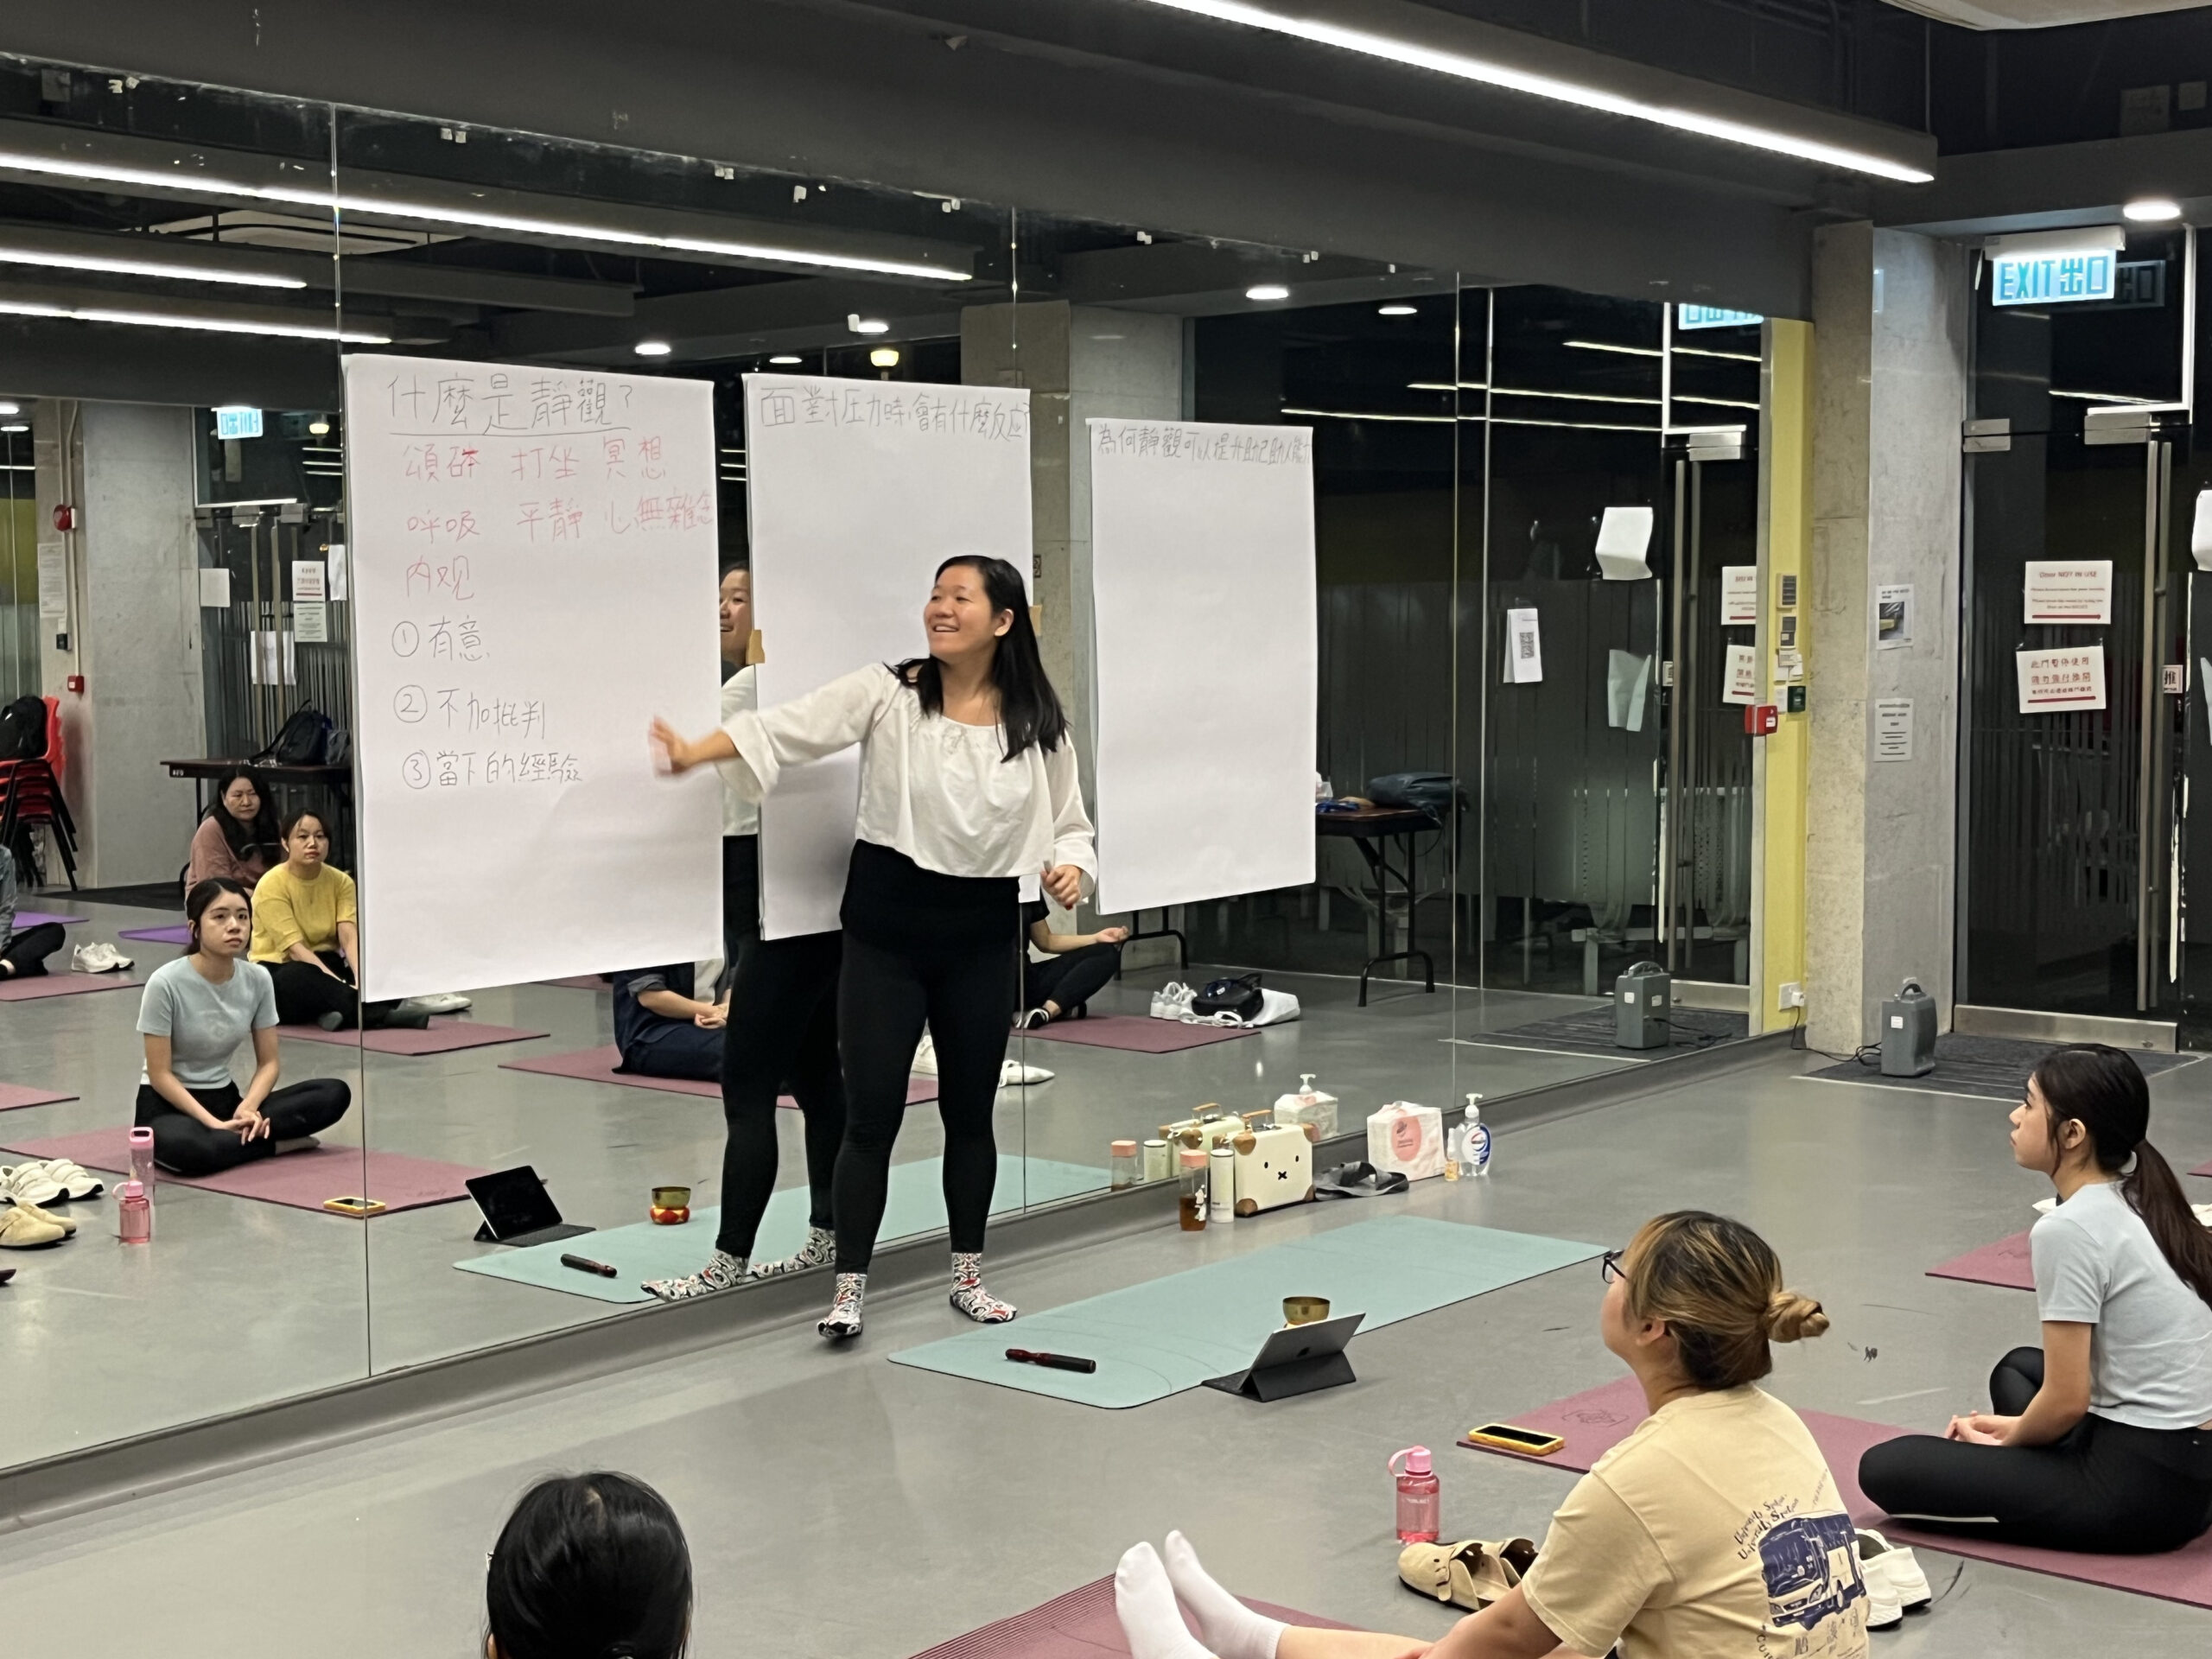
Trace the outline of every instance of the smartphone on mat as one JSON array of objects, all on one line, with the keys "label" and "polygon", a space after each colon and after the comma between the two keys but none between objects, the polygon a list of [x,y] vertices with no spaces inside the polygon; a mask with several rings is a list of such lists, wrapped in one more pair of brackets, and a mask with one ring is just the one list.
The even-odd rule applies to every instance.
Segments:
[{"label": "smartphone on mat", "polygon": [[327,1199],[321,1206],[327,1211],[341,1215],[365,1217],[384,1212],[387,1207],[384,1202],[361,1197],[344,1196]]},{"label": "smartphone on mat", "polygon": [[1471,1429],[1465,1438],[1476,1444],[1535,1456],[1550,1455],[1562,1448],[1565,1440],[1558,1435],[1499,1423],[1491,1423]]}]

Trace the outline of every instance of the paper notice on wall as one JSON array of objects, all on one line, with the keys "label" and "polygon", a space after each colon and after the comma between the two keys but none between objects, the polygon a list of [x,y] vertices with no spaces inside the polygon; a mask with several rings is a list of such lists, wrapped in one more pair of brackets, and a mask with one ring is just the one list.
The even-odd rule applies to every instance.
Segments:
[{"label": "paper notice on wall", "polygon": [[295,601],[293,608],[294,637],[299,643],[328,644],[327,609],[326,602],[321,601]]},{"label": "paper notice on wall", "polygon": [[1878,762],[1904,762],[1913,759],[1913,701],[1901,698],[1877,700],[1874,705],[1874,760]]},{"label": "paper notice on wall", "polygon": [[2100,644],[2053,650],[2020,651],[2016,653],[2019,712],[2029,713],[2077,709],[2101,710],[2107,707],[2103,646]]},{"label": "paper notice on wall", "polygon": [[1746,645],[1732,645],[1727,647],[1724,668],[1724,682],[1721,700],[1725,704],[1754,705],[1758,700],[1758,656],[1755,647]]},{"label": "paper notice on wall", "polygon": [[1609,650],[1607,676],[1608,723],[1611,728],[1636,732],[1642,731],[1653,661],[1649,656],[1616,650]]},{"label": "paper notice on wall", "polygon": [[345,543],[331,543],[326,549],[327,599],[332,601],[343,601],[348,598],[347,580],[347,551]]},{"label": "paper notice on wall", "polygon": [[1914,621],[1914,587],[1910,584],[1882,584],[1876,588],[1875,626],[1875,643],[1877,649],[1903,649],[1912,645]]},{"label": "paper notice on wall", "polygon": [[292,632],[272,630],[255,630],[250,661],[253,684],[291,686],[296,683],[295,636]]},{"label": "paper notice on wall", "polygon": [[2212,489],[2205,489],[2197,494],[2195,502],[2190,547],[2195,562],[2200,569],[2212,570]]},{"label": "paper notice on wall", "polygon": [[2071,624],[2108,625],[2111,620],[2113,561],[2031,561],[2026,563],[2024,591],[2024,620],[2029,624]]},{"label": "paper notice on wall", "polygon": [[327,568],[323,561],[318,559],[291,562],[292,596],[295,601],[321,601],[325,599]]},{"label": "paper notice on wall", "polygon": [[1756,626],[1758,620],[1758,569],[1754,564],[1721,567],[1721,622],[1724,626]]},{"label": "paper notice on wall", "polygon": [[198,603],[202,607],[227,608],[231,602],[231,572],[225,567],[202,567],[198,569]]},{"label": "paper notice on wall", "polygon": [[1506,683],[1540,683],[1543,677],[1538,611],[1533,607],[1509,609],[1506,613],[1506,647],[1503,679]]},{"label": "paper notice on wall", "polygon": [[44,543],[37,548],[39,613],[41,618],[66,621],[69,614],[67,584],[67,547],[60,543]]},{"label": "paper notice on wall", "polygon": [[1603,511],[1596,546],[1596,554],[1604,580],[1627,581],[1651,579],[1647,556],[1654,524],[1654,510],[1649,506],[1609,506]]}]

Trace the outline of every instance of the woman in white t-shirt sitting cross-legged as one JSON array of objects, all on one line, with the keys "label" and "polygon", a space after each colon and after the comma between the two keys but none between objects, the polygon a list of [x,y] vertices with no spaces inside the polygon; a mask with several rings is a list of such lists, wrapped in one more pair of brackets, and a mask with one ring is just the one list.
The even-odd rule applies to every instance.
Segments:
[{"label": "woman in white t-shirt sitting cross-legged", "polygon": [[[1775,1253],[1741,1222],[1693,1211],[1649,1221],[1625,1249],[1605,1256],[1601,1336],[1641,1383],[1651,1415],[1602,1458],[1567,1495],[1525,1578],[1488,1585],[1489,1602],[1433,1644],[1406,1637],[1287,1626],[1251,1611],[1210,1577],[1181,1534],[1169,1534],[1164,1560],[1148,1542],[1128,1552],[1116,1575],[1116,1603],[1134,1659],[1519,1659],[1618,1650],[1624,1659],[1865,1658],[1870,1599],[1853,1529],[1819,1447],[1793,1410],[1753,1385],[1771,1370],[1770,1343],[1819,1335],[1827,1325],[1818,1304],[1784,1289]],[[1203,1640],[1190,1636],[1182,1610],[1197,1621]]]},{"label": "woman in white t-shirt sitting cross-legged", "polygon": [[[192,888],[186,906],[192,949],[154,971],[143,989],[137,1028],[143,1037],[144,1063],[134,1121],[152,1129],[158,1166],[187,1177],[212,1174],[250,1160],[315,1146],[313,1137],[340,1120],[350,1105],[350,1087],[341,1079],[315,1077],[278,1089],[278,1017],[270,970],[245,958],[252,929],[250,902],[239,882],[226,877],[204,880]],[[232,1055],[250,1036],[255,1061],[253,1077],[242,1092],[232,1073]]]},{"label": "woman in white t-shirt sitting cross-legged", "polygon": [[2158,1553],[2181,1548],[2212,1525],[2212,1236],[2198,1222],[2172,1170],[2148,1141],[2149,1090],[2139,1066],[2124,1052],[2099,1044],[2060,1047],[2039,1063],[2012,1119],[2013,1160],[2050,1178],[2059,1203],[2032,1228],[2031,1256],[2044,1345],[2014,1350],[1999,1363],[1989,1382],[1994,1412],[1954,1418],[1945,1437],[1907,1436],[1870,1448],[1859,1464],[1862,1491],[1895,1516],[1967,1535],[2053,1548],[2114,1554]]}]

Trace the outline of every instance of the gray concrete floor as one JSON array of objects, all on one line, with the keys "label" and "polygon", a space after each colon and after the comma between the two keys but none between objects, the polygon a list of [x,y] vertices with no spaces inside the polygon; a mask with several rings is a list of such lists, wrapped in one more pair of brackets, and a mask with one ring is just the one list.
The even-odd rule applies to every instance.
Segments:
[{"label": "gray concrete floor", "polygon": [[[171,1185],[159,1195],[156,1244],[144,1252],[113,1245],[111,1198],[75,1206],[84,1236],[54,1250],[5,1254],[18,1277],[0,1296],[8,1341],[0,1350],[0,1466],[38,1459],[614,1314],[609,1304],[454,1271],[452,1263],[476,1252],[474,1206],[460,1203],[383,1216],[367,1224]],[[1308,1071],[1342,1100],[1346,1127],[1393,1098],[1450,1105],[1471,1089],[1492,1097],[1635,1061],[1462,1045],[1450,1039],[1589,1005],[1580,999],[1382,984],[1364,1010],[1350,980],[1269,975],[1304,999],[1304,1020],[1233,1041],[1160,1057],[1035,1040],[1016,1045],[1055,1079],[1001,1095],[996,1128],[1003,1149],[1097,1169],[1103,1188],[1111,1140],[1146,1135],[1211,1101],[1235,1110],[1268,1104]],[[715,1100],[502,1071],[501,1062],[610,1042],[611,995],[532,983],[474,993],[474,1019],[550,1033],[535,1041],[413,1058],[294,1041],[282,1044],[285,1079],[338,1075],[354,1086],[355,1109],[325,1140],[489,1168],[532,1164],[569,1218],[603,1227],[643,1220],[651,1185],[690,1183],[700,1205],[718,1202],[722,1119]],[[79,1099],[0,1114],[0,1146],[128,1122],[140,1065],[136,992],[118,991],[0,1006],[0,1080],[72,1091]],[[176,917],[47,895],[26,906],[86,917],[69,946]],[[1094,1004],[1099,1012],[1142,1012],[1166,969],[1135,972]],[[912,1112],[897,1156],[932,1157],[943,1141],[934,1112]],[[804,1178],[798,1115],[783,1113],[781,1182]],[[122,941],[141,976],[178,952],[165,945]],[[1024,1192],[1001,1192],[1001,1206],[1020,1206]]]},{"label": "gray concrete floor", "polygon": [[[1618,1376],[1594,1331],[1599,1279],[1585,1264],[1370,1333],[1355,1344],[1359,1384],[1265,1408],[1203,1389],[1112,1414],[890,1365],[887,1354],[963,1327],[932,1287],[877,1301],[855,1351],[825,1351],[804,1318],[692,1356],[16,1533],[0,1549],[0,1604],[16,1609],[93,1609],[103,1647],[171,1656],[469,1654],[480,1643],[483,1555],[516,1494],[541,1471],[613,1465],[658,1484],[685,1520],[700,1583],[696,1653],[898,1657],[1103,1574],[1128,1542],[1182,1527],[1238,1590],[1343,1619],[1433,1638],[1450,1615],[1395,1586],[1387,1455],[1415,1440],[1445,1449],[1464,1428]],[[1770,1388],[1791,1403],[1929,1428],[1977,1401],[1990,1362],[2035,1331],[2031,1297],[1923,1276],[1929,1264],[2026,1225],[2039,1184],[2009,1164],[2002,1103],[1797,1081],[1808,1057],[1778,1054],[1726,1077],[1668,1086],[1663,1066],[1636,1102],[1504,1135],[1490,1181],[1419,1185],[1402,1211],[1617,1243],[1650,1212],[1692,1205],[1727,1210],[1757,1224],[1780,1251],[1793,1284],[1824,1300],[1835,1326],[1822,1340],[1783,1350]],[[1897,1659],[1933,1655],[2188,1651],[2212,1633],[2202,1611],[1931,1553],[1936,1610],[1878,1645]],[[1289,1212],[1192,1237],[1162,1227],[1004,1264],[995,1287],[1036,1309],[1379,1212],[1351,1205]],[[1446,1530],[1460,1535],[1538,1535],[1572,1477],[1471,1452],[1440,1450]],[[2155,1139],[2180,1167],[2212,1155],[2212,1067],[2190,1066],[2153,1082]]]}]

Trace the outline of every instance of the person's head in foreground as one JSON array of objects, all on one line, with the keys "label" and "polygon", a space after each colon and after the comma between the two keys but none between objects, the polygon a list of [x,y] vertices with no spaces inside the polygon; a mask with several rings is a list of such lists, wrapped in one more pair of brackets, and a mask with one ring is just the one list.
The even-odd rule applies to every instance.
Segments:
[{"label": "person's head in foreground", "polygon": [[500,1533],[488,1569],[486,1659],[680,1659],[686,1650],[694,1599],[687,1541],[671,1509],[652,1488],[624,1474],[603,1471],[543,1479],[522,1497]]},{"label": "person's head in foreground", "polygon": [[[1776,1652],[1864,1659],[1868,1604],[1854,1529],[1817,1446],[1790,1408],[1751,1385],[1771,1370],[1770,1343],[1819,1335],[1828,1324],[1818,1304],[1786,1288],[1775,1252],[1744,1224],[1701,1211],[1656,1217],[1600,1264],[1606,1287],[1599,1320],[1605,1344],[1633,1370],[1653,1414],[1584,1475],[1556,1514],[1539,1553],[1452,1542],[1408,1548],[1400,1573],[1412,1587],[1466,1605],[1468,1586],[1486,1604],[1433,1645],[1415,1638],[1287,1626],[1253,1612],[1209,1577],[1186,1539],[1171,1532],[1164,1554],[1142,1542],[1123,1556],[1116,1578],[1117,1608],[1136,1659],[1389,1659],[1427,1652],[1429,1659],[1529,1659],[1557,1653],[1605,1655],[1618,1643],[1624,1659],[1766,1659]],[[1178,1603],[1198,1621],[1200,1638],[1189,1637]]]},{"label": "person's head in foreground", "polygon": [[245,954],[251,931],[251,902],[240,883],[227,877],[210,877],[194,885],[186,900],[186,914],[192,952],[212,957],[235,959]]}]

